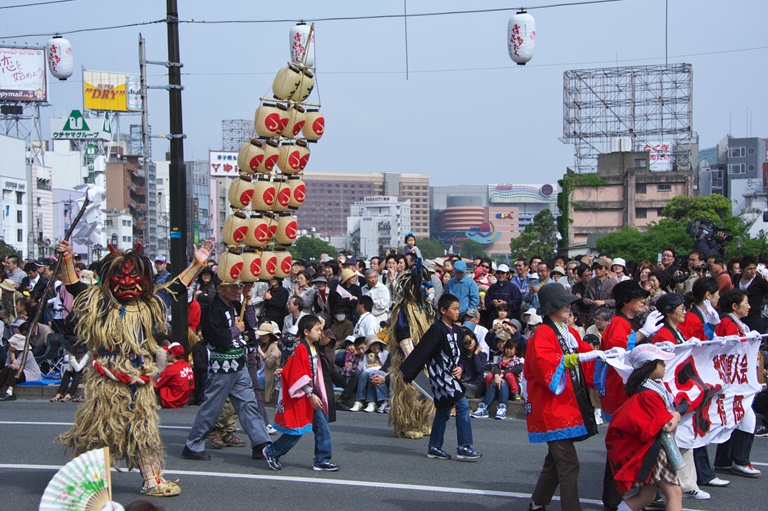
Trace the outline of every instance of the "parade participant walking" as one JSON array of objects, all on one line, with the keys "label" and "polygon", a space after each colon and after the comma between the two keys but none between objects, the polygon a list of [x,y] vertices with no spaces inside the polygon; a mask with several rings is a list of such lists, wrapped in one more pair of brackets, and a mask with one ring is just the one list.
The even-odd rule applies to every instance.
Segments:
[{"label": "parade participant walking", "polygon": [[561,509],[565,511],[581,511],[578,484],[579,462],[575,446],[576,441],[585,439],[597,433],[594,412],[584,385],[592,386],[593,368],[589,362],[602,352],[592,352],[592,347],[582,341],[576,331],[566,326],[567,320],[571,313],[571,304],[579,299],[557,283],[543,285],[538,292],[540,304],[538,314],[544,318],[544,322],[529,341],[523,370],[526,388],[527,425],[530,443],[548,443],[548,453],[533,493],[529,510],[538,510],[549,504],[558,486],[560,490]]},{"label": "parade participant walking", "polygon": [[459,298],[446,292],[440,299],[439,306],[440,318],[424,333],[419,342],[401,365],[403,382],[410,383],[427,364],[430,382],[433,393],[436,411],[432,426],[427,455],[430,459],[450,460],[451,456],[442,449],[446,425],[451,413],[451,407],[456,406],[457,452],[457,460],[476,461],[482,457],[481,453],[472,448],[473,443],[469,403],[464,393],[464,387],[461,382],[462,370],[460,363],[460,337],[461,326],[457,323],[460,312]]},{"label": "parade participant walking", "polygon": [[[244,309],[244,317],[240,317],[241,284],[233,282],[223,282],[217,286],[217,294],[209,305],[202,311],[201,324],[204,340],[209,348],[209,373],[203,401],[199,408],[194,422],[188,435],[181,456],[191,460],[208,460],[212,457],[204,449],[206,438],[216,423],[228,397],[235,409],[243,428],[250,439],[254,455],[261,453],[262,449],[271,442],[264,419],[259,412],[252,381],[247,369],[246,358],[246,348],[247,340],[243,334],[247,329],[255,329],[256,320],[253,308],[248,302]],[[250,294],[245,298],[250,302]]]},{"label": "parade participant walking", "polygon": [[275,416],[275,428],[284,434],[273,443],[263,448],[262,453],[272,470],[280,470],[282,466],[279,459],[293,448],[305,433],[312,431],[315,437],[315,453],[313,471],[338,471],[340,467],[332,462],[332,445],[328,423],[329,405],[328,387],[326,383],[332,377],[323,371],[328,368],[318,354],[318,342],[324,337],[323,324],[317,316],[307,315],[300,320],[298,326],[298,343],[293,354],[288,360],[281,373],[282,385],[281,399],[278,404]]},{"label": "parade participant walking", "polygon": [[662,445],[661,434],[674,432],[681,418],[680,414],[674,408],[674,398],[661,381],[665,373],[664,361],[673,359],[674,354],[666,352],[653,345],[646,344],[633,349],[627,358],[634,370],[627,381],[627,392],[630,397],[616,412],[610,424],[605,440],[610,464],[620,493],[627,493],[632,487],[639,488],[638,492],[622,501],[618,507],[619,511],[638,511],[654,499],[658,487],[666,496],[666,509],[670,511],[682,510],[682,493],[678,478]]},{"label": "parade participant walking", "polygon": [[[58,243],[57,251],[62,256],[62,280],[69,292],[75,296],[72,312],[77,319],[76,333],[92,354],[93,368],[86,379],[85,388],[86,400],[77,410],[73,428],[59,438],[76,456],[92,449],[109,447],[113,461],[124,459],[129,469],[138,467],[145,481],[141,493],[152,496],[174,496],[182,492],[178,484],[162,478],[162,462],[165,454],[159,432],[157,410],[159,406],[150,378],[157,371],[153,355],[159,348],[156,340],[157,330],[165,331],[166,311],[164,303],[156,294],[150,262],[140,254],[141,246],[126,252],[109,247],[110,253],[102,260],[99,270],[101,285],[85,286],[75,272],[71,243],[65,240]],[[186,292],[185,287],[191,284],[210,256],[214,244],[208,239],[195,250],[193,263],[162,289],[172,292]]]}]

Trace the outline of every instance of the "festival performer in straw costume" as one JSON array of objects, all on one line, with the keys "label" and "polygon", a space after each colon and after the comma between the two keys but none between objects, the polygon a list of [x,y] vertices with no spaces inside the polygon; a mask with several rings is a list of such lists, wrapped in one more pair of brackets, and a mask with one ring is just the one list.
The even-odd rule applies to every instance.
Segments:
[{"label": "festival performer in straw costume", "polygon": [[150,260],[140,254],[141,244],[132,250],[122,251],[109,246],[110,251],[100,264],[101,284],[88,286],[82,283],[75,272],[71,244],[67,241],[60,241],[57,250],[63,259],[62,281],[74,296],[73,313],[76,319],[75,330],[79,340],[87,346],[93,360],[93,370],[88,373],[85,384],[86,401],[77,409],[74,427],[58,439],[76,455],[96,448],[109,447],[112,461],[125,460],[129,470],[138,467],[144,479],[142,494],[162,497],[178,495],[181,491],[180,485],[162,478],[162,464],[165,453],[159,433],[157,410],[159,406],[151,381],[157,370],[153,355],[159,348],[155,335],[167,329],[165,305],[155,292],[164,288],[176,294],[190,284],[209,259],[213,245],[209,239],[196,249],[192,264],[166,285],[155,288]]},{"label": "festival performer in straw costume", "polygon": [[418,439],[431,432],[431,424],[436,410],[431,400],[423,398],[415,387],[404,382],[400,366],[435,320],[435,311],[432,306],[429,294],[431,287],[429,276],[420,259],[413,267],[399,276],[394,285],[393,307],[388,334],[388,347],[390,355],[391,388],[389,423],[394,425],[394,434],[399,437]]}]

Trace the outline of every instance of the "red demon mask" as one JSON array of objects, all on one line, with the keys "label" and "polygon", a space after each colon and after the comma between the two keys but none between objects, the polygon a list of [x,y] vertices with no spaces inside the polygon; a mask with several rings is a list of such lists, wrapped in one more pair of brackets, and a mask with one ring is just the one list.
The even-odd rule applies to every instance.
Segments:
[{"label": "red demon mask", "polygon": [[129,301],[138,298],[147,287],[146,279],[134,266],[131,261],[125,261],[123,265],[119,266],[109,279],[111,288],[114,295],[121,301]]}]

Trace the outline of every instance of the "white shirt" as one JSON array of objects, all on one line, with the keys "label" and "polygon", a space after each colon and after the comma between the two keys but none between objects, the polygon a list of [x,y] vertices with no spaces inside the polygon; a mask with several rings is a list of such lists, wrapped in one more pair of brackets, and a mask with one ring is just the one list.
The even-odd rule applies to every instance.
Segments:
[{"label": "white shirt", "polygon": [[362,288],[362,294],[365,296],[371,296],[373,303],[373,307],[372,314],[380,321],[386,321],[389,317],[389,311],[391,300],[389,289],[379,281],[372,289],[367,285]]},{"label": "white shirt", "polygon": [[377,334],[380,330],[379,321],[369,312],[365,312],[359,319],[354,328],[353,333],[354,337],[364,337],[370,334]]},{"label": "white shirt", "polygon": [[297,325],[301,318],[307,315],[307,313],[302,311],[296,317],[294,322],[294,315],[289,313],[284,319],[283,329],[282,331],[285,335],[292,327]]},{"label": "white shirt", "polygon": [[487,343],[486,344],[485,338],[489,331],[487,328],[481,325],[477,324],[474,329],[474,333],[478,340],[478,344],[481,348],[484,353],[485,353],[490,361],[490,349]]}]

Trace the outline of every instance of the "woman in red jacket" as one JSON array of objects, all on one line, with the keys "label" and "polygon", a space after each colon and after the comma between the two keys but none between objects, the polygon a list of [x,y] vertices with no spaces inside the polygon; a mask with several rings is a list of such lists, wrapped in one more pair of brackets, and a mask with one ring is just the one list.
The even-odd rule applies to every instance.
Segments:
[{"label": "woman in red jacket", "polygon": [[652,343],[667,342],[671,342],[674,344],[683,344],[687,339],[678,328],[685,318],[686,313],[684,299],[683,295],[676,293],[668,293],[660,297],[656,304],[657,310],[664,315],[664,322],[660,330],[656,333],[652,339]]},{"label": "woman in red jacket", "polygon": [[683,322],[679,325],[679,329],[687,339],[696,338],[703,341],[713,338],[714,333],[709,325],[718,325],[720,320],[715,309],[719,301],[719,285],[713,277],[705,277],[695,281],[691,292],[685,295],[688,311]]},{"label": "woman in red jacket", "polygon": [[[717,447],[715,459],[715,471],[724,472],[747,477],[757,477],[761,475],[761,471],[754,468],[749,460],[752,444],[754,439],[755,419],[754,411],[749,406],[744,416],[733,432],[730,439]],[[750,328],[741,321],[749,315],[750,309],[747,292],[740,289],[735,288],[726,292],[720,299],[720,308],[723,316],[715,332],[717,336],[733,336],[746,337],[750,332]]]}]

